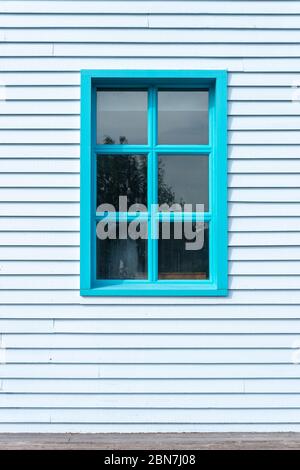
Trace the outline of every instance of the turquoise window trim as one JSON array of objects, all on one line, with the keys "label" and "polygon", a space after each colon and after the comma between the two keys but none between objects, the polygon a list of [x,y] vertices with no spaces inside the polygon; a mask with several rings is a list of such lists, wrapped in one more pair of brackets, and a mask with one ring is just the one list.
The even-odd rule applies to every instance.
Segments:
[{"label": "turquoise window trim", "polygon": [[[80,295],[85,296],[223,296],[228,295],[227,214],[227,72],[223,70],[213,71],[191,70],[81,70],[81,101],[80,212]],[[209,243],[210,280],[161,280],[157,281],[157,241],[149,237],[148,258],[148,280],[96,280],[95,245],[96,240],[95,225],[101,214],[95,212],[95,167],[97,154],[126,153],[134,152],[151,154],[151,163],[148,173],[148,196],[153,202],[153,197],[157,192],[157,182],[154,173],[155,164],[154,157],[158,151],[162,153],[210,154],[209,177],[209,196],[210,210],[203,218],[210,223]],[[209,89],[209,144],[201,146],[156,145],[153,152],[153,146],[157,141],[156,131],[157,118],[154,87],[164,88],[186,88]],[[148,125],[149,142],[145,145],[96,145],[96,91],[98,87],[105,88],[149,88]],[[148,221],[154,231],[156,226],[155,221],[162,218],[161,213],[151,218],[146,212],[143,216]],[[186,218],[193,218],[192,214],[186,214]],[[122,218],[122,214],[117,215]]]}]

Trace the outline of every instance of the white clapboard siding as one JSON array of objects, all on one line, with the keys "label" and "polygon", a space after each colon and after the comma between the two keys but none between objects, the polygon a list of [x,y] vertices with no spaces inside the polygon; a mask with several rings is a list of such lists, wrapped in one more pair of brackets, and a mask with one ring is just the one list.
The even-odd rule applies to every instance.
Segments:
[{"label": "white clapboard siding", "polygon": [[[288,71],[283,71],[280,73],[271,73],[273,72],[267,74],[258,72],[254,73],[245,72],[241,73],[236,73],[230,76],[228,82],[230,86],[280,86],[292,86],[295,88],[299,82],[300,74],[290,70]],[[252,32],[259,34],[259,30],[257,30]],[[279,32],[280,31],[276,31],[277,37]]]},{"label": "white clapboard siding", "polygon": [[76,159],[28,159],[24,160],[20,159],[8,159],[2,158],[0,161],[0,173],[48,173],[79,173],[79,161]]},{"label": "white clapboard siding", "polygon": [[271,29],[275,29],[279,30],[284,29],[298,29],[297,15],[251,15],[246,14],[224,15],[200,15],[195,14],[191,15],[149,15],[149,27],[152,28],[190,28],[229,29],[261,29],[266,30]]},{"label": "white clapboard siding", "polygon": [[[17,218],[7,217],[0,217],[0,231],[18,231],[22,232],[27,231],[31,232],[35,231],[39,232],[40,231],[44,232],[55,231],[63,232],[68,231],[79,231],[79,226],[80,226],[78,217],[71,217],[67,218],[57,217],[25,217],[27,218],[21,217]],[[71,190],[67,189],[68,193]],[[76,195],[71,193],[74,197]],[[22,198],[24,196],[22,192]]]},{"label": "white clapboard siding", "polygon": [[231,217],[229,220],[229,232],[240,232],[249,231],[258,232],[262,231],[266,232],[289,231],[296,231],[300,230],[300,217]]},{"label": "white clapboard siding", "polygon": [[[223,15],[219,14],[217,5],[214,12],[208,12],[204,10],[204,4],[197,12],[197,2],[188,2],[188,6],[180,4],[182,2],[165,2],[164,8],[159,7],[161,2],[152,2],[152,5],[158,4],[157,11],[152,11],[146,6],[143,11],[138,11],[137,2],[131,2],[131,8],[124,8],[124,2],[119,2],[123,7],[122,9],[116,5],[113,12],[103,6],[100,13],[73,14],[73,10],[66,14],[59,14],[50,10],[48,14],[37,12],[26,12],[26,27],[32,27],[121,27],[125,27],[180,28],[211,28],[216,29],[221,28],[278,29],[297,29],[300,12],[288,15],[273,14],[269,11],[264,14],[255,14],[247,15],[247,10],[242,12],[233,11]],[[20,28],[25,27],[20,14],[7,13],[0,15],[0,26]],[[105,2],[113,4],[116,2]]]},{"label": "white clapboard siding", "polygon": [[[299,122],[298,116],[231,116],[228,121],[228,126],[231,131],[242,130],[273,130],[275,129],[282,130],[283,126],[287,130],[298,130]],[[70,119],[70,126],[72,123]],[[1,123],[1,117],[0,120]]]},{"label": "white clapboard siding", "polygon": [[[50,247],[28,246],[10,247],[4,246],[6,247],[0,247],[0,256],[1,260],[35,260],[48,261],[52,260],[57,261],[66,261],[79,260],[79,247],[66,247],[56,246]],[[300,248],[299,251],[300,254]]]},{"label": "white clapboard siding", "polygon": [[299,393],[300,389],[300,379],[285,379],[284,381],[279,379],[233,379],[229,380],[225,379],[186,379],[183,381],[179,379],[163,379],[157,380],[145,379],[132,379],[126,380],[93,378],[91,379],[39,379],[34,382],[29,379],[4,379],[2,382],[2,392],[7,393],[18,393],[18,389],[22,384],[22,391],[26,393],[39,394],[37,393],[73,394],[74,390],[78,393],[91,395],[96,393],[100,394],[110,394],[113,398],[114,394],[147,393],[168,393],[170,397],[173,393],[177,393],[186,395],[191,394],[216,394],[223,393],[240,394],[244,392],[249,393],[268,393],[272,394],[281,393]]},{"label": "white clapboard siding", "polygon": [[[257,116],[279,116],[281,115],[286,116],[290,116],[294,115],[298,116],[299,110],[300,105],[298,100],[292,101],[293,94],[293,90],[291,88],[291,96],[290,100],[284,101],[270,101],[266,102],[262,101],[255,102],[247,101],[242,101],[230,102],[228,107],[229,115]],[[295,94],[295,95],[297,99],[297,94]]]},{"label": "white clapboard siding", "polygon": [[22,42],[24,43],[5,43],[0,46],[0,53],[2,57],[23,57],[28,55],[28,46],[32,57],[47,57],[51,56],[64,57],[108,57],[113,56],[122,57],[128,55],[132,57],[149,56],[166,57],[221,57],[226,54],[230,57],[266,57],[298,57],[299,51],[297,44],[277,44],[275,48],[272,44],[260,45],[245,44],[241,45],[235,44],[206,44],[205,49],[199,44],[188,44],[182,43],[177,44],[143,43],[144,44],[129,43],[125,44],[121,43],[89,44],[88,48],[83,44],[71,44],[67,43],[50,45],[51,44],[35,44]]},{"label": "white clapboard siding", "polygon": [[[24,101],[25,100],[63,100],[61,101],[80,100],[80,88],[77,86],[40,86],[39,88],[31,86],[9,86],[4,83],[5,89],[2,88],[2,93],[7,101],[16,100]],[[284,99],[285,92],[283,91],[282,95]],[[283,87],[282,90],[285,90]]]},{"label": "white clapboard siding", "polygon": [[[300,4],[296,1],[186,0],[96,1],[2,0],[0,11],[0,432],[119,432],[300,431],[300,314],[300,60]],[[79,293],[80,69],[228,69],[228,251],[229,293],[227,297],[189,297],[139,298],[81,297]]]},{"label": "white clapboard siding", "polygon": [[78,144],[80,141],[79,132],[75,130],[34,130],[36,131],[28,130],[16,130],[18,131],[10,130],[0,130],[0,137],[3,143],[6,144],[14,143],[18,139],[20,143],[27,144],[39,144],[43,143],[56,144]]},{"label": "white clapboard siding", "polygon": [[45,216],[43,215],[52,216],[61,216],[68,217],[79,216],[79,207],[78,203],[74,202],[59,202],[61,203],[49,202],[42,203],[36,202],[27,202],[19,201],[18,203],[14,202],[8,202],[0,203],[0,216],[7,216],[11,217],[22,216],[22,217],[29,216]]},{"label": "white clapboard siding", "polygon": [[[258,49],[257,45],[245,44],[241,45],[235,44],[183,44],[159,44],[155,43],[149,44],[139,44],[133,43],[122,44],[110,43],[90,44],[87,48],[85,43],[76,45],[67,43],[50,45],[48,44],[34,44],[30,43],[30,50],[33,57],[42,57],[44,58],[53,56],[58,57],[109,57],[113,56],[120,57],[124,57],[128,56],[133,57],[151,57],[155,56],[160,57],[172,57],[176,56],[193,57],[242,57],[280,57],[278,58],[289,57],[294,58],[299,56],[299,49],[297,44],[280,44],[275,47],[271,44],[261,45]],[[2,43],[0,46],[0,57],[23,57],[29,54],[25,43]]]},{"label": "white clapboard siding", "polygon": [[189,396],[184,394],[176,395],[169,395],[165,394],[161,395],[143,394],[139,396],[135,396],[126,394],[114,394],[116,395],[102,394],[69,394],[56,396],[52,394],[27,394],[24,396],[17,394],[7,394],[3,393],[0,397],[0,414],[3,409],[21,406],[25,408],[35,409],[39,408],[44,409],[49,408],[68,409],[72,408],[91,409],[99,410],[100,409],[115,408],[120,410],[129,409],[134,407],[148,410],[154,407],[158,409],[201,409],[208,408],[217,410],[227,408],[235,409],[246,408],[259,409],[263,410],[281,406],[285,409],[294,408],[298,408],[300,399],[298,395],[264,394],[243,394],[201,394]]},{"label": "white clapboard siding", "polygon": [[229,271],[231,275],[237,274],[238,275],[250,275],[250,274],[254,276],[259,274],[262,275],[268,274],[271,275],[281,275],[289,276],[296,275],[300,273],[300,264],[298,260],[293,261],[275,262],[264,261],[262,262],[253,261],[243,262],[236,262],[231,263],[229,267]]},{"label": "white clapboard siding", "polygon": [[[73,56],[69,57],[62,56],[50,57],[46,57],[32,56],[30,63],[26,57],[13,57],[7,56],[1,59],[3,66],[9,71],[26,71],[28,66],[28,71],[56,71],[58,66],[63,72],[73,72],[81,68],[88,69],[92,67],[108,69],[115,68],[124,68],[129,59],[132,69],[138,68],[145,69],[145,59],[149,68],[159,68],[176,69],[176,63],[178,67],[178,57],[174,55],[169,56],[161,55],[157,58],[153,58],[152,54],[135,55],[118,55],[116,50],[116,56],[112,56],[106,55],[94,57],[83,57],[81,58]],[[208,57],[204,53],[202,57],[200,52],[196,55],[190,56],[180,56],[182,66],[188,69],[194,69],[196,59],[198,65],[201,69],[212,67],[219,69],[229,68],[234,72],[241,72],[244,70],[248,72],[279,72],[283,69],[288,68],[296,72],[300,72],[299,57],[277,57],[263,58],[262,56],[257,58],[251,57],[243,59],[239,57],[235,56],[227,58],[223,56]]]},{"label": "white clapboard siding", "polygon": [[[41,27],[61,27],[72,28],[80,27],[95,28],[99,27],[104,28],[109,28],[113,27],[118,28],[135,28],[148,27],[147,15],[143,15],[129,14],[125,15],[121,14],[102,14],[96,15],[94,14],[73,16],[72,12],[68,15],[61,15],[50,12],[50,14],[26,14],[26,27],[40,28]],[[23,15],[8,14],[0,14],[0,26],[15,28],[24,28],[24,24]]]},{"label": "white clapboard siding", "polygon": [[246,377],[254,379],[265,378],[299,379],[299,367],[294,364],[242,364],[203,364],[119,364],[115,363],[109,364],[103,363],[99,365],[95,364],[55,364],[32,364],[0,364],[0,372],[3,379],[16,378],[24,379],[35,378],[60,379],[64,378],[75,379],[91,379],[101,378],[106,379],[113,378],[126,379],[131,378],[154,379],[169,378],[186,379],[184,378],[195,379],[199,378],[206,379],[225,379],[229,376],[234,379]]},{"label": "white clapboard siding", "polygon": [[254,159],[256,160],[260,158],[265,159],[271,159],[272,161],[276,159],[299,159],[300,153],[300,146],[291,144],[282,146],[283,145],[275,145],[267,144],[263,145],[259,144],[255,145],[245,144],[241,145],[234,144],[236,145],[228,145],[228,151],[229,163],[231,159]]},{"label": "white clapboard siding", "polygon": [[[216,320],[204,319],[197,320],[189,319],[178,319],[174,320],[156,319],[145,321],[141,321],[128,319],[124,320],[120,319],[116,322],[112,320],[106,319],[100,321],[96,319],[82,319],[78,320],[66,319],[57,319],[51,326],[47,320],[36,322],[35,328],[42,328],[42,332],[47,327],[58,333],[67,332],[80,332],[123,333],[127,332],[136,333],[178,333],[179,329],[181,333],[216,333],[220,334],[231,333],[249,333],[250,323],[251,325],[251,333],[285,333],[283,332],[294,333],[300,331],[300,321],[297,319],[287,319],[261,320],[257,319],[245,320],[241,319],[237,320],[232,320],[228,319],[220,319],[215,326]],[[20,329],[17,325],[19,320],[0,320],[1,328],[10,330],[16,326],[20,331],[22,326],[26,328],[26,320],[21,322]],[[31,327],[30,322],[27,322],[27,328]]]},{"label": "white clapboard siding", "polygon": [[226,335],[226,334],[207,334],[192,333],[186,334],[182,333],[168,334],[113,334],[107,335],[100,333],[49,334],[45,333],[35,334],[15,334],[11,333],[2,335],[2,343],[7,348],[15,350],[40,349],[50,348],[48,352],[51,355],[52,349],[67,350],[81,348],[88,350],[119,348],[128,349],[137,349],[142,352],[144,348],[151,349],[188,349],[195,348],[202,350],[247,349],[262,350],[289,350],[298,343],[299,338],[297,334],[261,334],[257,336],[250,334],[241,335],[237,334]]},{"label": "white clapboard siding", "polygon": [[[68,202],[79,201],[79,188],[58,188],[60,189],[52,188],[10,188],[8,189],[0,188],[0,201],[6,201],[10,202],[15,201],[32,202],[30,201],[41,202],[64,201]],[[2,222],[0,220],[0,227]],[[58,232],[60,230],[57,228]],[[7,228],[8,231],[8,225]]]},{"label": "white clapboard siding", "polygon": [[[283,13],[280,5],[273,5],[274,2],[264,1],[259,2],[245,1],[241,4],[236,4],[234,0],[228,1],[217,1],[213,2],[207,1],[196,2],[192,1],[186,1],[184,7],[177,1],[164,1],[156,2],[144,0],[140,2],[132,1],[123,1],[103,2],[99,3],[92,1],[79,2],[75,1],[73,6],[69,1],[54,2],[41,0],[38,3],[34,0],[28,1],[26,5],[21,0],[15,1],[3,1],[2,11],[6,13],[70,13],[74,14],[83,13],[127,13],[131,12],[136,13],[218,13],[228,14],[232,13],[265,14],[270,14],[274,15]],[[285,1],[285,14],[300,13],[300,9],[296,2],[290,1]]]},{"label": "white clapboard siding", "polygon": [[[79,115],[54,115],[21,115],[17,116],[13,115],[0,115],[0,125],[2,129],[10,129],[14,130],[19,129],[23,130],[24,129],[79,129],[80,125],[80,120]],[[290,128],[293,128],[292,117],[290,121]]]},{"label": "white clapboard siding", "polygon": [[[51,72],[27,72],[19,75],[18,71],[12,72],[0,70],[0,78],[2,90],[1,89],[2,95],[6,91],[2,89],[5,86],[31,86],[35,85],[39,86],[46,85],[56,86],[73,85],[80,85],[80,75],[79,71],[69,72],[63,72],[59,70]],[[288,85],[292,80],[297,79],[298,75],[293,73],[292,75],[287,74],[286,81],[285,85]],[[6,29],[7,34],[10,30],[11,29]],[[19,27],[16,31],[20,30]],[[3,32],[2,37],[3,39]]]},{"label": "white clapboard siding", "polygon": [[300,247],[288,246],[272,247],[268,246],[264,247],[253,247],[233,247],[229,252],[229,259],[234,260],[300,260]]},{"label": "white clapboard siding", "polygon": [[[79,189],[75,188],[61,188],[58,190],[55,188],[13,188],[6,189],[0,188],[0,201],[18,201],[22,200],[23,202],[40,201],[50,202],[55,201],[67,201],[65,202],[79,201]],[[1,225],[1,219],[0,221],[0,227]]]},{"label": "white clapboard siding", "polygon": [[288,173],[292,174],[296,173],[300,173],[300,163],[298,159],[277,159],[271,162],[270,159],[256,158],[258,159],[233,159],[229,162],[228,167],[228,173],[252,173],[256,174],[263,173],[276,173],[283,174]]},{"label": "white clapboard siding", "polygon": [[[128,433],[132,432],[139,433],[143,433],[172,432],[174,425],[169,423],[157,423],[153,424],[143,423],[142,424],[132,423],[128,424],[120,423],[69,423],[66,422],[62,423],[51,423],[51,432],[56,433],[90,433],[88,432],[100,433],[104,432],[109,433]],[[251,423],[246,424],[236,423],[222,424],[223,432],[250,432],[275,432],[279,430],[282,432],[299,432],[300,428],[298,424],[290,423],[273,423],[269,424],[259,423]],[[177,432],[219,432],[220,424],[216,423],[200,424],[178,423],[176,426]],[[0,424],[0,428],[1,432],[19,433],[24,433],[28,432],[28,423],[8,423]],[[33,433],[47,433],[49,428],[49,423],[34,423],[30,422],[30,427]]]},{"label": "white clapboard siding", "polygon": [[[299,144],[299,137],[297,131],[237,131],[234,133],[229,133],[229,144],[250,144],[254,139],[259,144],[278,144],[280,145]],[[66,132],[66,136],[68,139],[68,135]]]},{"label": "white clapboard siding", "polygon": [[2,173],[0,176],[0,186],[5,187],[71,187],[79,187],[79,175],[69,174],[30,174],[32,175],[24,174],[17,174],[11,175]]},{"label": "white clapboard siding", "polygon": [[[2,319],[19,320],[30,319],[30,321],[35,321],[35,319],[43,319],[51,317],[53,321],[60,319],[72,319],[83,320],[92,319],[97,320],[102,319],[119,320],[120,318],[140,320],[156,319],[160,320],[164,319],[171,320],[182,319],[182,307],[179,301],[178,304],[165,303],[163,310],[157,309],[157,304],[153,303],[144,303],[142,310],[137,302],[125,305],[124,304],[110,304],[109,313],[109,319],[107,316],[107,304],[103,304],[96,303],[88,304],[83,301],[81,304],[73,305],[29,305],[24,303],[22,310],[16,305],[0,305],[0,314]],[[227,320],[225,319],[245,320],[262,319],[267,320],[274,319],[278,320],[283,319],[297,319],[299,318],[297,305],[259,305],[237,305],[223,304],[221,309],[215,303],[205,304],[189,303],[186,312],[185,319],[191,320],[216,319]],[[174,335],[181,335],[178,332]]]},{"label": "white clapboard siding", "polygon": [[[259,48],[255,45],[245,44],[241,45],[235,44],[223,44],[215,45],[207,44],[203,45],[195,44],[149,44],[118,44],[89,44],[88,49],[85,44],[80,44],[76,46],[72,44],[55,44],[51,52],[49,45],[33,45],[33,55],[46,57],[50,55],[66,57],[80,56],[83,57],[99,57],[116,56],[120,57],[127,56],[137,57],[144,56],[156,57],[165,56],[172,57],[175,55],[187,57],[242,57],[277,57],[299,57],[299,50],[298,45],[292,44],[280,44],[275,47],[269,44],[260,46]],[[4,44],[3,49],[0,48],[0,54],[4,56],[13,56],[20,57],[25,54],[24,45],[15,44],[9,45]]]},{"label": "white clapboard siding", "polygon": [[289,203],[270,203],[266,204],[260,203],[238,203],[229,204],[229,212],[232,217],[237,216],[247,217],[258,216],[264,217],[267,216],[300,216],[300,206],[297,202],[288,204]]},{"label": "white clapboard siding", "polygon": [[[80,110],[80,105],[79,101],[73,100],[75,101],[67,100],[69,101],[57,100],[51,100],[47,101],[44,97],[44,100],[26,100],[6,101],[2,101],[0,107],[0,115],[14,115],[18,112],[22,117],[22,115],[54,115],[58,114],[65,115],[75,115],[79,114]],[[6,91],[5,88],[2,92],[5,96]],[[22,120],[26,121],[26,117],[24,116]]]},{"label": "white clapboard siding", "polygon": [[4,144],[0,146],[0,158],[42,158],[78,158],[80,154],[79,146],[74,144],[23,144],[17,144]]},{"label": "white clapboard siding", "polygon": [[229,87],[229,92],[228,96],[230,101],[249,101],[253,100],[258,101],[281,101],[285,102],[291,100],[295,94],[295,90],[293,86],[282,87],[270,87],[266,84],[265,86],[247,87]]},{"label": "white clapboard siding", "polygon": [[[166,423],[140,423],[130,422],[130,424],[118,422],[119,423],[69,423],[65,421],[62,423],[57,423],[51,422],[51,432],[56,433],[87,433],[91,432],[96,433],[131,433],[129,432],[142,433],[173,432],[174,428],[174,424]],[[222,424],[218,423],[193,424],[187,423],[176,423],[176,432],[220,432],[220,426],[224,432],[259,432],[299,432],[300,428],[298,424],[290,423],[254,423],[230,423],[224,424],[222,421]],[[0,423],[0,431],[14,433],[28,433],[28,423],[20,423],[13,422],[4,424]],[[33,433],[45,433],[49,432],[49,423],[38,422],[40,423],[30,422],[30,427]]]},{"label": "white clapboard siding", "polygon": [[[81,307],[82,316],[79,318],[58,318],[54,320],[47,318],[32,319],[30,318],[0,318],[0,322],[2,334],[9,333],[62,333],[66,334],[74,333],[81,334],[85,333],[112,334],[179,334],[177,325],[181,327],[180,334],[186,333],[187,334],[251,334],[255,333],[262,334],[298,334],[300,330],[300,320],[297,318],[291,318],[282,314],[281,318],[249,318],[246,316],[238,318],[219,318],[217,323],[214,318],[203,317],[197,318],[147,318],[121,318],[122,307],[115,308],[116,313],[120,314],[114,318],[103,317],[102,319],[96,318],[84,318],[84,308]],[[148,309],[149,313],[156,308],[153,307]],[[107,307],[101,312],[107,314]],[[137,312],[138,306],[132,308]],[[180,311],[180,308],[174,309]],[[28,306],[27,310],[31,310]],[[74,310],[73,306],[70,310]]]},{"label": "white clapboard siding", "polygon": [[220,43],[224,44],[245,43],[258,43],[271,44],[275,43],[292,44],[298,43],[300,36],[299,31],[295,30],[264,30],[260,29],[254,30],[218,29],[180,29],[180,42],[176,29],[167,29],[143,28],[144,27],[133,29],[112,27],[105,29],[83,27],[79,29],[71,29],[60,27],[59,29],[46,27],[42,28],[22,28],[6,30],[1,36],[6,42],[13,43],[34,43],[38,42],[49,43],[78,43],[135,43],[139,42],[148,43],[174,43],[211,44]]},{"label": "white clapboard siding", "polygon": [[[185,429],[187,425],[191,425],[190,431],[201,428],[202,432],[208,425],[195,426],[195,422],[215,424],[215,430],[225,422],[228,426],[236,424],[240,425],[239,430],[244,429],[243,423],[252,423],[252,426],[262,424],[266,427],[266,422],[272,418],[274,413],[273,409],[224,409],[167,409],[163,410],[156,408],[150,409],[136,408],[134,412],[130,409],[77,409],[76,413],[71,409],[16,409],[1,410],[1,420],[4,424],[9,420],[14,425],[12,432],[26,428],[20,424],[30,423],[39,425],[33,428],[40,433],[52,424],[57,433],[59,429],[66,429],[70,432],[79,427],[81,433],[93,424],[98,424],[97,431],[102,424],[107,433],[120,428],[120,424],[125,424],[125,431],[133,427],[136,432],[135,424],[141,424],[138,428],[139,432],[149,423],[150,428],[146,427],[148,431],[157,430],[160,423],[163,431],[169,430],[178,422],[181,426],[181,430]],[[278,413],[276,425],[282,430],[289,429],[286,422],[298,426],[299,414],[297,409],[288,409],[282,408]],[[110,427],[106,428],[107,424],[115,424],[114,428]],[[70,423],[77,426],[69,428]],[[61,428],[54,426],[61,423]],[[41,427],[43,423],[49,426]],[[87,425],[84,429],[81,424]],[[281,424],[286,426],[281,428]]]},{"label": "white clapboard siding", "polygon": [[[293,293],[289,290],[280,290],[276,289],[258,290],[253,297],[253,289],[245,289],[237,291],[232,289],[226,299],[222,298],[213,299],[206,297],[201,298],[197,297],[179,298],[169,295],[171,297],[159,299],[159,305],[223,305],[283,305],[298,305],[300,301],[300,296],[298,290],[293,291]],[[1,297],[3,303],[9,305],[76,305],[79,303],[83,305],[95,305],[99,304],[99,299],[95,298],[87,298],[81,297],[77,291],[67,290],[36,290],[32,289],[28,291],[24,290],[2,290]],[[147,304],[157,305],[158,300],[154,297],[142,299],[139,298],[129,299],[125,297],[119,297],[114,299],[114,304],[119,305],[129,304],[128,302],[139,305],[143,302],[147,302]],[[102,296],[101,299],[101,305],[112,305],[112,298]]]},{"label": "white clapboard siding", "polygon": [[140,350],[134,349],[84,349],[80,350],[76,349],[50,350],[44,348],[42,349],[7,349],[5,355],[5,360],[7,364],[33,364],[37,363],[54,364],[60,364],[64,363],[69,364],[108,364],[112,363],[125,364],[162,364],[166,363],[175,364],[249,364],[290,364],[292,353],[291,349],[272,350],[262,349],[244,349],[237,351],[234,349],[189,349],[159,349],[161,348]]},{"label": "white clapboard siding", "polygon": [[267,202],[282,202],[289,201],[291,202],[300,201],[300,190],[296,188],[282,189],[281,194],[278,194],[278,190],[274,188],[270,189],[261,189],[235,188],[229,191],[228,199],[229,201],[246,202],[254,201]]},{"label": "white clapboard siding", "polygon": [[65,275],[79,275],[79,261],[71,261],[61,261],[59,264],[55,261],[41,262],[37,261],[0,261],[0,275],[28,275],[29,271],[33,275],[56,275],[60,274]]},{"label": "white clapboard siding", "polygon": [[[77,57],[56,57],[54,61],[52,57],[42,57],[32,56],[29,62],[26,57],[4,57],[1,61],[4,67],[9,71],[54,71],[58,68],[65,72],[73,72],[77,70],[95,67],[98,68],[119,68],[124,67],[130,58],[131,68],[143,68],[141,64],[144,63],[145,69],[145,59],[147,59],[148,67],[172,68],[176,68],[176,62],[178,66],[178,60],[175,56],[168,58],[164,55],[154,59],[152,56],[144,57],[136,56],[132,58],[127,56],[120,57],[118,56],[90,57],[79,58]],[[245,66],[248,71],[256,70],[261,71],[278,71],[284,66],[288,66],[294,69],[298,73],[300,69],[297,58],[272,58],[265,60],[261,64],[260,59],[249,59],[244,61],[240,58],[218,58],[218,68],[223,69],[228,66],[233,70],[241,72]],[[201,68],[213,66],[217,58],[202,58],[197,55],[199,67]],[[192,69],[195,65],[195,57],[184,57],[182,61],[184,67]]]},{"label": "white clapboard siding", "polygon": [[260,188],[269,187],[276,188],[281,187],[285,187],[287,188],[292,187],[299,188],[299,174],[294,173],[292,174],[256,174],[236,175],[229,176],[229,186],[232,187],[262,187]]},{"label": "white clapboard siding", "polygon": [[244,392],[249,394],[264,393],[270,394],[283,393],[300,393],[300,379],[287,379],[283,380],[277,379],[232,379],[228,380],[224,379],[186,379],[183,381],[179,379],[136,379],[123,380],[113,379],[38,379],[34,381],[27,379],[14,379],[4,379],[2,382],[2,393],[17,393],[21,385],[23,393],[40,394],[38,393],[73,394],[75,389],[77,394],[87,394],[89,398],[91,394],[108,394],[112,397],[116,394],[136,394],[153,393],[168,393],[170,397],[174,393],[187,395],[190,394],[240,394]]},{"label": "white clapboard siding", "polygon": [[[117,392],[126,394],[151,393],[235,393],[239,393],[243,392],[243,381],[240,379],[233,379],[229,380],[223,379],[206,380],[198,379],[187,380],[183,381],[179,379],[165,379],[157,380],[131,379],[127,380],[91,378],[93,379],[38,379],[35,381],[36,387],[33,391],[33,382],[29,379],[4,379],[2,382],[2,389],[3,393],[16,392],[22,383],[22,390],[26,393],[58,393],[62,394],[75,392],[88,394],[97,393],[104,393],[115,394],[118,386]],[[294,390],[298,390],[300,381],[293,380],[290,385]],[[278,391],[278,385],[274,388],[274,392]],[[251,386],[254,390],[255,383]]]}]

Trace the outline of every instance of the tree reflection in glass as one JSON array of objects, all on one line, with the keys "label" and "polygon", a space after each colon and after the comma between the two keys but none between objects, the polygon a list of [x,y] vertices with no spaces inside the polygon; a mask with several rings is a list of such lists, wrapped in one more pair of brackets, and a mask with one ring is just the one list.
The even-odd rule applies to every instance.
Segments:
[{"label": "tree reflection in glass", "polygon": [[118,212],[119,200],[119,196],[127,196],[128,200],[128,207],[133,204],[137,203],[147,205],[147,155],[125,154],[120,155],[99,155],[97,158],[97,207],[101,204],[106,203],[113,205]]}]

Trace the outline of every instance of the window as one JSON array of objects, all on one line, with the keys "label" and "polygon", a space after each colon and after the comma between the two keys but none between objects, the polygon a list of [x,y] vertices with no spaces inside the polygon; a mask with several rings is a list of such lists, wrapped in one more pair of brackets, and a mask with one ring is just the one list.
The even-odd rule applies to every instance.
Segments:
[{"label": "window", "polygon": [[95,71],[83,70],[82,74],[81,93],[81,216],[80,269],[81,295],[126,296],[218,296],[227,295],[227,125],[226,71]]}]

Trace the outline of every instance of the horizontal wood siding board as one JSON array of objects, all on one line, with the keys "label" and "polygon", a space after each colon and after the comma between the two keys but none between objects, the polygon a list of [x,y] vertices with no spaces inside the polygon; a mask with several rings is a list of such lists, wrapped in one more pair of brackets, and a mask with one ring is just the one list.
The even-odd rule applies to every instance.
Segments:
[{"label": "horizontal wood siding board", "polygon": [[[99,5],[96,1],[85,1],[84,4],[80,1],[75,1],[73,6],[70,1],[51,2],[43,0],[38,2],[34,0],[27,1],[26,7],[21,0],[13,1],[7,1],[3,1],[2,12],[19,14],[21,13],[64,14],[69,13],[74,14],[107,13],[120,13],[124,14],[131,13],[165,13],[169,14],[186,13],[201,13],[205,14],[209,13],[220,14],[250,14],[269,14],[274,15],[279,14],[283,14],[280,2],[275,2],[263,1],[259,2],[247,1],[240,3],[233,1],[203,1],[200,3],[192,1],[185,1],[185,8],[177,1],[161,1],[159,2],[143,1],[138,4],[134,1],[127,1],[125,4],[123,1],[103,2]],[[296,2],[292,1],[286,1],[284,14],[300,13],[300,9]]]}]

